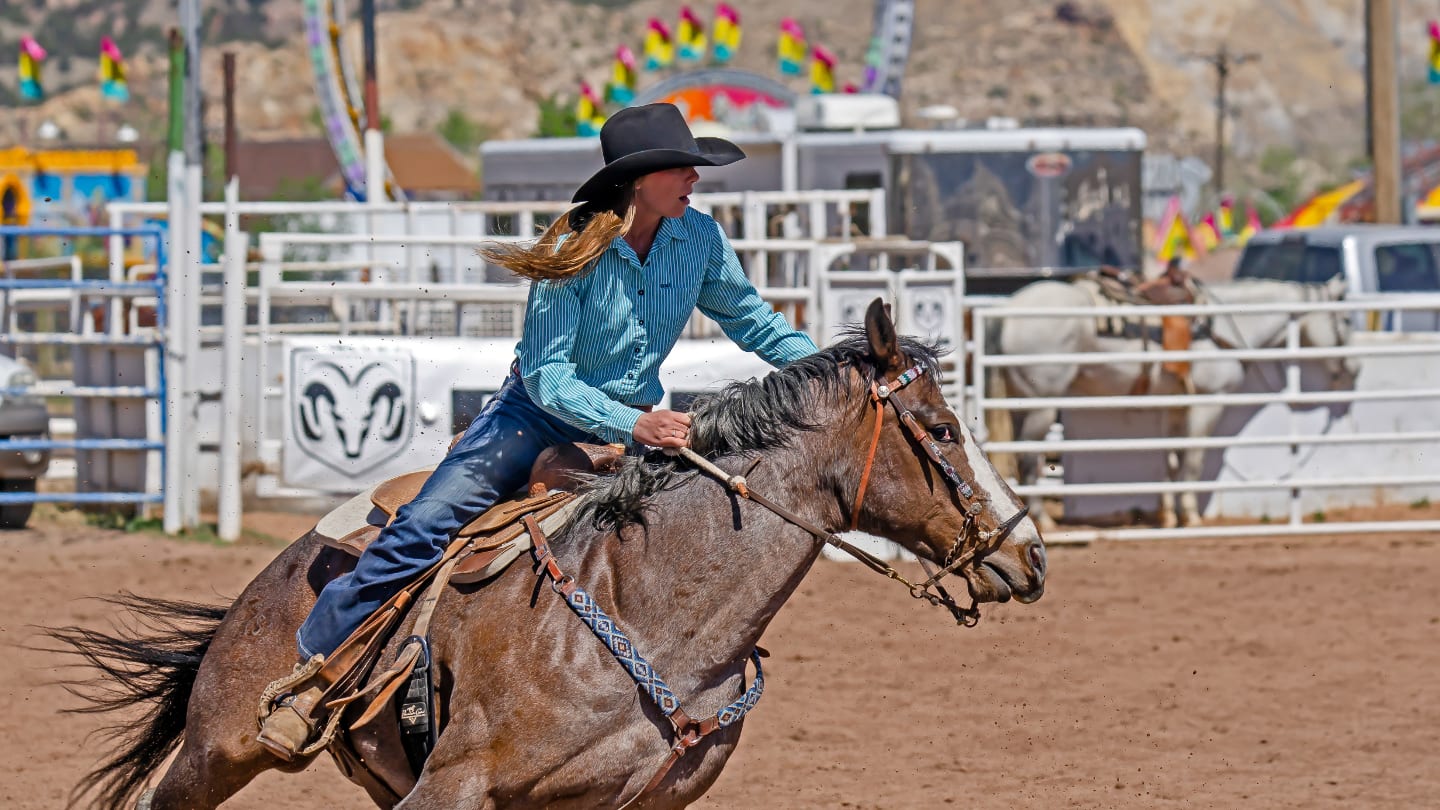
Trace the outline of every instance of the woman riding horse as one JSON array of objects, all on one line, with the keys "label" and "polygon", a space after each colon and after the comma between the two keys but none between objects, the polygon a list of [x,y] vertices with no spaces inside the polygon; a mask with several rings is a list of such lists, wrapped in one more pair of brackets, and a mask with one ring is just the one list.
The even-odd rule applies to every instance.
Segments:
[{"label": "woman riding horse", "polygon": [[[572,201],[583,204],[551,225],[533,246],[488,248],[487,258],[533,281],[513,372],[411,501],[363,553],[354,570],[328,583],[296,635],[301,662],[295,672],[314,671],[368,616],[437,561],[458,530],[499,500],[523,486],[536,458],[548,447],[573,442],[616,442],[674,448],[688,444],[690,417],[682,412],[651,409],[663,396],[658,371],[697,307],[719,323],[735,343],[778,367],[817,351],[814,343],[759,298],[722,230],[712,218],[688,207],[698,175],[694,167],[727,165],[745,157],[736,145],[719,138],[694,138],[676,106],[662,103],[624,109],[608,119],[599,136],[606,165],[579,188]],[[323,683],[293,675],[275,682],[284,691],[262,723],[259,741],[281,759],[291,760],[310,738]]]}]

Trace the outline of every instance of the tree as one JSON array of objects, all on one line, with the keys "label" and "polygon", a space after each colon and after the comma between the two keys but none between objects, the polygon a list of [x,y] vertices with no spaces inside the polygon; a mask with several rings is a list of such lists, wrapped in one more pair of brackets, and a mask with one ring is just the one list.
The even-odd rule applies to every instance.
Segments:
[{"label": "tree", "polygon": [[485,127],[466,116],[464,112],[453,107],[437,128],[437,133],[454,147],[467,155],[472,153],[480,143],[488,138],[489,133]]},{"label": "tree", "polygon": [[561,99],[558,94],[553,94],[539,102],[539,118],[536,137],[573,137],[577,130],[577,121],[575,113],[576,102],[574,98]]}]

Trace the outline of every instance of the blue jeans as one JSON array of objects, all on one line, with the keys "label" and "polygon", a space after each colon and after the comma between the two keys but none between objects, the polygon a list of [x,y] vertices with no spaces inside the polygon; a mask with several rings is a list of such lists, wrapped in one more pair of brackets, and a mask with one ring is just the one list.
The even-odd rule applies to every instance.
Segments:
[{"label": "blue jeans", "polygon": [[546,447],[573,442],[604,442],[551,416],[530,400],[519,377],[512,373],[431,475],[413,501],[400,508],[394,520],[361,555],[354,570],[327,583],[296,635],[300,655],[306,659],[317,653],[329,656],[358,626],[404,586],[437,561],[457,532],[484,510],[526,485],[534,461]]}]

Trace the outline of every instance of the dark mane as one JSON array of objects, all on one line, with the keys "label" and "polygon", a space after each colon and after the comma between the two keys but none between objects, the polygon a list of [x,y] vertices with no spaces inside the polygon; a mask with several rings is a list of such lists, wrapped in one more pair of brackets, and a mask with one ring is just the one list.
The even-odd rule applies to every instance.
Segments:
[{"label": "dark mane", "polygon": [[[848,387],[847,367],[857,370],[865,380],[874,377],[875,369],[867,339],[862,329],[852,327],[833,345],[760,378],[732,383],[719,391],[696,399],[691,409],[691,441],[693,449],[710,458],[784,447],[798,434],[819,427],[812,419],[819,403]],[[653,494],[676,486],[698,473],[662,452],[652,452],[641,458],[626,458],[619,471],[593,480],[585,491],[585,503],[573,526],[587,521],[598,531],[617,531],[630,523],[644,524],[643,510]],[[910,337],[900,336],[900,348],[913,364],[921,364],[939,383],[939,348]]]}]

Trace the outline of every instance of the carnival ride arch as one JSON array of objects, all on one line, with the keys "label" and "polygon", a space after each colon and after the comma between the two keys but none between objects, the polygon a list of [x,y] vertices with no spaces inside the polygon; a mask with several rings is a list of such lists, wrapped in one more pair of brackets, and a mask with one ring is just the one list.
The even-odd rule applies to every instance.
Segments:
[{"label": "carnival ride arch", "polygon": [[868,93],[881,93],[898,99],[911,48],[915,15],[914,0],[876,0],[871,42],[866,57],[866,72],[864,90]]},{"label": "carnival ride arch", "polygon": [[[344,29],[347,19],[344,0],[303,0],[307,53],[316,81],[316,89],[326,136],[335,153],[347,191],[357,200],[367,200],[369,196],[361,125],[365,114],[363,95],[353,61],[344,46]],[[380,162],[386,178],[382,199],[401,200],[404,194],[393,181],[393,177],[383,158]]]}]

